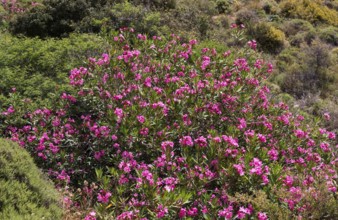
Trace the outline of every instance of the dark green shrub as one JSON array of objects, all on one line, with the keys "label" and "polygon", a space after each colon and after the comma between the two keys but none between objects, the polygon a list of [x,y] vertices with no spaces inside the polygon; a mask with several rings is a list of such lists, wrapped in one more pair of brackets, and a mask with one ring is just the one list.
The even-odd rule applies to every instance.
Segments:
[{"label": "dark green shrub", "polygon": [[143,18],[145,15],[145,9],[141,6],[135,6],[132,4],[128,2],[118,4],[114,5],[112,9],[111,9],[114,25],[116,27],[135,27],[135,23],[140,22]]},{"label": "dark green shrub", "polygon": [[304,37],[305,42],[309,45],[311,45],[312,42],[316,39],[317,35],[315,31],[309,31],[308,33],[307,31]]},{"label": "dark green shrub", "polygon": [[265,13],[270,14],[271,12],[271,7],[273,7],[269,4],[267,3],[262,6],[264,7],[262,7],[265,12]]},{"label": "dark green shrub", "polygon": [[76,24],[82,20],[88,14],[88,10],[90,5],[87,1],[83,0],[74,0],[70,1],[60,0],[46,0],[43,2],[44,6],[35,7],[21,15],[11,22],[11,32],[15,34],[22,34],[33,37],[33,36],[46,37],[46,36],[59,37],[67,36],[71,32],[75,30]]},{"label": "dark green shrub", "polygon": [[49,33],[48,28],[48,24],[52,22],[53,17],[52,19],[51,15],[45,12],[46,9],[42,7],[38,7],[34,8],[30,11],[18,16],[14,20],[10,22],[10,31],[14,34],[21,34],[32,37],[33,36],[46,37]]},{"label": "dark green shrub", "polygon": [[145,0],[131,0],[135,5],[142,4],[149,8],[162,9],[164,10],[173,9],[176,7],[176,0],[151,0],[153,1]]},{"label": "dark green shrub", "polygon": [[334,46],[338,46],[338,28],[330,26],[320,30],[319,33],[319,38],[323,41]]},{"label": "dark green shrub", "polygon": [[216,3],[216,7],[219,13],[229,13],[231,10],[231,6],[233,3],[233,1],[231,0],[217,0]]},{"label": "dark green shrub", "polygon": [[40,219],[61,219],[62,211],[59,205],[59,198],[57,193],[52,184],[44,178],[27,152],[16,144],[6,140],[0,139],[0,202],[0,219],[25,219],[29,220]]},{"label": "dark green shrub", "polygon": [[285,36],[284,32],[267,23],[260,23],[256,25],[255,25],[253,29],[251,29],[253,38],[259,43],[259,47],[263,50],[270,53],[277,53],[281,51],[284,47],[285,41]]}]

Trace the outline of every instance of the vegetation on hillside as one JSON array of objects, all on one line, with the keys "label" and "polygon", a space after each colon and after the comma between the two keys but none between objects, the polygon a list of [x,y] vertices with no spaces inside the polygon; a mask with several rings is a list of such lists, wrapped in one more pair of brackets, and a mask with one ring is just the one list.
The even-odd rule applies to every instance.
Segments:
[{"label": "vegetation on hillside", "polygon": [[62,215],[61,204],[61,196],[56,191],[52,183],[46,180],[46,178],[36,166],[28,153],[17,145],[10,141],[4,139],[0,139],[0,190],[0,219],[37,219],[61,219]]},{"label": "vegetation on hillside", "polygon": [[[336,71],[336,54],[338,42],[337,26],[338,16],[337,10],[338,4],[337,0],[317,0],[313,1],[305,0],[300,1],[288,0],[277,1],[201,0],[196,1],[186,0],[158,0],[154,1],[132,0],[99,0],[95,1],[79,0],[68,1],[56,0],[46,0],[33,3],[29,1],[3,1],[0,11],[2,29],[11,31],[11,33],[18,36],[39,37],[45,39],[51,37],[66,37],[73,33],[107,33],[112,30],[117,30],[122,27],[133,27],[136,32],[151,35],[168,35],[172,33],[180,35],[183,41],[192,38],[197,38],[206,42],[215,47],[226,45],[230,47],[242,46],[238,41],[231,37],[230,25],[234,23],[245,26],[242,32],[247,40],[255,39],[259,50],[263,51],[267,58],[273,60],[277,67],[275,76],[271,80],[276,86],[276,93],[287,93],[294,97],[299,106],[303,106],[310,114],[319,114],[331,111],[331,115],[338,116],[337,95],[338,77]],[[54,74],[50,75],[52,83],[63,84],[70,67],[61,70],[62,76],[56,79]],[[50,89],[43,88],[33,91],[28,86],[24,96],[43,93],[44,98]],[[79,36],[79,41],[91,40],[76,34],[70,37],[75,40]],[[106,52],[105,46],[97,46],[96,51]],[[11,86],[3,85],[8,89],[14,86],[21,87],[16,83],[8,82]],[[333,127],[338,128],[338,122],[334,116]],[[313,58],[323,56],[322,61],[313,61]],[[45,70],[46,66],[36,71],[37,75]],[[59,62],[64,62],[68,60],[65,55]],[[4,73],[9,74],[6,65],[2,64],[5,69]],[[6,51],[16,49],[8,45]],[[55,51],[57,55],[63,51]],[[24,63],[19,66],[26,68]],[[318,106],[315,111],[312,106]]]},{"label": "vegetation on hillside", "polygon": [[0,8],[0,137],[10,138],[29,151],[38,167],[47,173],[64,195],[64,205],[68,210],[66,218],[105,219],[156,219],[212,219],[216,218],[237,219],[322,219],[334,219],[338,217],[337,182],[337,139],[335,133],[338,128],[338,33],[338,2],[334,0],[280,0],[276,1],[254,0],[154,0],[71,0],[15,1],[3,0]]}]

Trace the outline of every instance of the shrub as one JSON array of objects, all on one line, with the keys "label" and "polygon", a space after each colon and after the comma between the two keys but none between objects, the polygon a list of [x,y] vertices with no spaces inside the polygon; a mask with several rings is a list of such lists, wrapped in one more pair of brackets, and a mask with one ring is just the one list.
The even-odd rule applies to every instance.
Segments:
[{"label": "shrub", "polygon": [[265,1],[265,0],[262,2],[261,0],[260,2],[262,6],[262,9],[266,12],[264,13],[272,15],[275,14],[273,15],[279,14],[280,10],[278,3],[275,1]]},{"label": "shrub", "polygon": [[286,21],[283,23],[282,28],[283,32],[288,36],[296,35],[297,33],[302,32],[314,31],[312,24],[305,20],[299,19],[291,19],[293,20]]},{"label": "shrub", "polygon": [[191,38],[208,38],[213,24],[212,18],[218,14],[216,8],[215,3],[212,1],[201,0],[195,1],[192,5],[190,0],[185,0],[179,2],[174,10],[169,11],[166,13],[161,13],[162,23],[168,26],[168,31],[163,33],[167,34],[174,33],[178,34],[187,41]]},{"label": "shrub", "polygon": [[337,26],[338,24],[338,12],[329,8],[322,4],[322,1],[318,0],[303,0],[299,1],[295,0],[285,0],[280,3],[281,11],[281,13],[287,17],[297,18],[301,18],[311,22],[312,23],[316,24],[321,22]]},{"label": "shrub", "polygon": [[270,24],[268,23],[260,23],[256,25],[255,25],[252,31],[252,36],[259,44],[260,48],[267,52],[272,53],[277,53],[281,51],[284,47],[286,41],[284,32],[276,28]]},{"label": "shrub", "polygon": [[62,212],[60,206],[60,197],[51,183],[44,178],[34,163],[32,159],[26,151],[18,146],[18,145],[4,139],[0,139],[0,190],[0,219],[61,219]]},{"label": "shrub", "polygon": [[[336,149],[334,145],[335,133],[322,128],[317,124],[305,124],[303,116],[291,113],[284,103],[273,104],[268,99],[270,91],[263,81],[272,73],[272,65],[261,59],[252,40],[247,46],[234,51],[220,51],[210,48],[202,48],[201,52],[196,52],[196,39],[182,44],[180,37],[173,35],[167,38],[155,36],[151,38],[141,34],[135,35],[128,29],[122,29],[122,34],[111,36],[112,50],[98,59],[90,58],[86,66],[71,70],[70,83],[76,92],[72,94],[64,93],[52,108],[40,108],[30,112],[23,112],[21,118],[28,120],[26,125],[14,127],[11,117],[23,111],[13,100],[12,106],[6,106],[1,114],[4,134],[23,145],[33,156],[39,166],[48,172],[58,185],[67,185],[78,189],[73,203],[78,206],[96,201],[95,209],[97,218],[131,219],[136,218],[154,219],[159,218],[175,219],[204,217],[209,219],[240,217],[267,219],[268,208],[273,206],[295,218],[307,211],[302,202],[308,188],[313,187],[316,193],[316,181],[323,180],[329,196],[337,191]],[[229,199],[238,194],[251,195],[264,190],[269,206],[261,207],[254,202]],[[299,178],[301,174],[307,177],[306,182]],[[91,212],[86,219],[92,219],[95,213]],[[287,192],[283,195],[278,194],[278,189]],[[336,218],[334,213],[328,217]]]},{"label": "shrub", "polygon": [[216,7],[219,13],[230,13],[231,11],[231,6],[233,3],[233,1],[231,0],[216,0]]},{"label": "shrub", "polygon": [[[286,67],[284,72],[288,74],[285,79],[281,86],[282,91],[290,93],[299,98],[306,96],[310,93],[315,94],[320,93],[322,97],[326,97],[329,90],[329,85],[334,82],[333,78],[329,73],[329,68],[331,64],[331,60],[328,46],[324,44],[319,41],[314,41],[309,45],[303,45],[299,54],[294,57],[294,63],[289,63],[289,67]],[[279,59],[283,60],[283,55]],[[287,58],[290,60],[291,57]]]},{"label": "shrub", "polygon": [[311,45],[313,41],[317,38],[317,33],[314,31],[310,31],[306,32],[301,32],[293,36],[290,36],[289,40],[290,44],[291,45],[297,47],[301,47],[303,43],[304,44]]},{"label": "shrub", "polygon": [[259,21],[259,18],[256,12],[252,10],[246,9],[242,9],[236,13],[236,23],[239,24],[243,24],[249,27],[253,24]]},{"label": "shrub", "polygon": [[323,41],[334,46],[338,46],[338,28],[330,26],[319,30],[319,38]]},{"label": "shrub", "polygon": [[87,15],[90,4],[84,0],[62,1],[64,0],[45,0],[41,6],[32,8],[32,9],[17,17],[11,24],[11,32],[15,34],[23,34],[27,36],[33,37],[37,36],[42,37],[50,36],[55,37],[59,37],[66,36],[75,30],[75,25],[79,22]]},{"label": "shrub", "polygon": [[132,0],[133,3],[137,5],[139,4],[143,4],[147,7],[149,8],[154,7],[155,9],[166,10],[172,9],[176,8],[177,1],[175,0],[154,0],[150,1],[144,0]]},{"label": "shrub", "polygon": [[53,93],[58,93],[58,91],[70,91],[71,87],[67,86],[68,74],[73,65],[77,65],[81,64],[83,59],[90,56],[94,56],[103,52],[107,46],[102,38],[92,35],[82,34],[84,35],[72,35],[68,38],[60,40],[54,39],[42,40],[34,38],[19,38],[6,34],[1,34],[0,41],[0,46],[2,49],[0,52],[0,93],[6,96],[10,93],[12,88],[16,87],[16,92],[21,94],[25,97],[33,100],[42,99],[46,100]]}]

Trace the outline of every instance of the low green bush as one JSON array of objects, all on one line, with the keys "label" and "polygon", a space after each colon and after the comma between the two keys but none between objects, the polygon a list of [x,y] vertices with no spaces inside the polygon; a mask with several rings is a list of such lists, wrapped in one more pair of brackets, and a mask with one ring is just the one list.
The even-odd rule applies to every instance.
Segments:
[{"label": "low green bush", "polygon": [[284,22],[283,21],[282,28],[282,29],[287,36],[290,36],[298,34],[300,32],[304,32],[313,31],[314,29],[314,28],[311,23],[305,20],[299,19],[292,19]]},{"label": "low green bush", "polygon": [[338,28],[336,27],[330,26],[320,30],[319,33],[319,38],[323,41],[334,46],[338,46]]},{"label": "low green bush", "polygon": [[17,92],[33,100],[48,98],[51,93],[56,93],[60,89],[69,91],[69,86],[67,86],[67,76],[73,65],[78,65],[83,63],[83,58],[97,55],[105,51],[104,41],[100,37],[86,34],[79,35],[75,34],[61,40],[53,39],[43,40],[35,38],[19,38],[6,34],[0,34],[0,93],[6,96],[10,93],[12,88],[15,87]]},{"label": "low green bush", "polygon": [[216,7],[219,13],[227,13],[231,12],[231,7],[233,3],[233,1],[231,0],[216,0]]},{"label": "low green bush", "polygon": [[25,219],[29,220],[40,219],[61,219],[62,213],[59,202],[59,195],[53,187],[52,183],[46,180],[33,162],[32,159],[26,151],[18,146],[18,145],[4,139],[0,139],[0,202],[0,219],[16,219],[20,220]]},{"label": "low green bush", "polygon": [[283,81],[280,86],[282,91],[293,95],[298,98],[306,97],[310,94],[320,94],[321,98],[328,96],[330,92],[330,85],[336,85],[337,82],[335,81],[330,68],[332,64],[329,46],[315,39],[310,45],[303,44],[300,49],[291,48],[284,51],[278,57],[277,65],[281,73],[286,74]]},{"label": "low green bush", "polygon": [[258,42],[261,49],[267,52],[272,53],[277,53],[281,51],[284,47],[286,39],[285,36],[284,32],[278,29],[272,25],[268,23],[259,23],[251,30],[252,32],[253,38]]}]

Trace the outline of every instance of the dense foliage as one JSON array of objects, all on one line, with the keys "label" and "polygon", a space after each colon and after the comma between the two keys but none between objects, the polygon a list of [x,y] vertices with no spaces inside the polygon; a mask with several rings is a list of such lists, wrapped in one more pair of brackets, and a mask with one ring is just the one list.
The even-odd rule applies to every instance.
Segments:
[{"label": "dense foliage", "polygon": [[[272,1],[261,0],[257,1],[209,0],[158,0],[154,1],[138,0],[98,0],[94,1],[82,0],[65,1],[61,0],[40,0],[32,3],[27,0],[15,1],[3,0],[0,9],[1,29],[8,30],[17,35],[37,36],[41,38],[56,37],[67,37],[71,32],[86,33],[103,33],[110,30],[116,30],[126,26],[134,28],[138,33],[161,36],[175,33],[181,36],[185,41],[191,38],[195,38],[209,42],[211,47],[216,45],[242,46],[239,42],[230,37],[229,27],[231,23],[244,24],[243,36],[257,41],[258,47],[269,59],[278,64],[271,81],[277,85],[275,93],[287,93],[295,98],[295,102],[310,114],[324,113],[331,110],[333,116],[338,116],[337,86],[338,78],[335,68],[335,49],[338,43],[337,38],[337,19],[338,1],[332,0],[296,1],[292,0]],[[326,64],[321,69],[319,74],[307,65],[312,62],[312,51],[306,48],[314,45],[313,41],[322,48],[326,50],[323,54],[328,54]],[[338,128],[338,122],[337,117],[333,117],[332,127]],[[67,79],[45,79],[53,84]],[[304,79],[311,81],[311,86],[304,85]],[[25,96],[29,96],[30,92],[26,91]],[[14,86],[7,86],[8,90]],[[291,86],[290,81],[295,85]]]},{"label": "dense foliage", "polygon": [[68,38],[59,40],[53,39],[43,40],[35,38],[16,38],[6,34],[0,34],[0,79],[1,83],[0,85],[1,101],[6,102],[9,94],[13,88],[24,97],[36,101],[41,100],[45,103],[53,99],[54,96],[62,91],[68,91],[71,89],[68,85],[68,73],[74,66],[81,65],[83,61],[86,57],[93,56],[100,54],[107,46],[102,38],[92,35],[72,35]]},{"label": "dense foliage", "polygon": [[[338,77],[337,0],[280,0],[276,1],[256,0],[93,0],[2,0],[0,6],[0,137],[10,137],[28,150],[39,167],[44,170],[64,193],[64,204],[68,211],[66,219],[82,218],[87,213],[86,219],[182,218],[193,219],[237,218],[256,219],[294,219],[337,219],[337,140],[335,133],[338,128]],[[275,64],[274,75],[270,63],[264,62],[263,58]],[[128,26],[140,35],[129,33]]]},{"label": "dense foliage", "polygon": [[[28,150],[35,159],[38,166],[45,169],[57,184],[80,188],[78,200],[73,200],[77,206],[85,207],[97,201],[95,217],[111,216],[115,219],[192,218],[241,218],[274,219],[303,217],[308,218],[334,218],[338,217],[337,202],[334,196],[337,190],[337,147],[334,143],[336,134],[314,124],[307,125],[302,115],[293,115],[284,103],[272,104],[268,98],[270,90],[263,82],[272,73],[272,65],[262,60],[255,51],[257,45],[250,40],[247,46],[238,51],[221,52],[211,48],[202,48],[201,52],[196,53],[196,39],[182,44],[179,37],[172,35],[168,40],[157,36],[149,39],[144,35],[135,35],[125,28],[119,36],[111,36],[112,52],[99,58],[90,58],[86,66],[73,69],[68,79],[76,92],[72,94],[64,93],[51,108],[43,108],[30,112],[16,107],[15,103],[2,113],[6,128],[5,133]],[[19,117],[28,121],[24,127],[15,127],[11,120]],[[85,219],[94,218],[93,211]]]},{"label": "dense foliage", "polygon": [[54,188],[53,184],[46,180],[46,178],[36,166],[28,153],[17,145],[10,141],[4,139],[0,139],[0,185],[0,219],[61,219],[62,211],[60,205],[60,197]]}]

